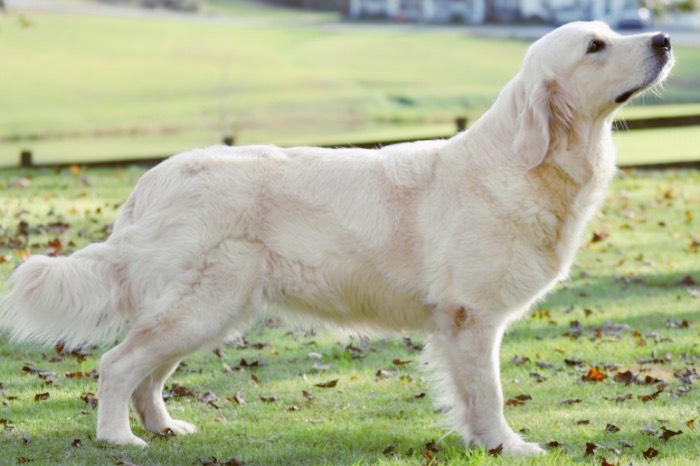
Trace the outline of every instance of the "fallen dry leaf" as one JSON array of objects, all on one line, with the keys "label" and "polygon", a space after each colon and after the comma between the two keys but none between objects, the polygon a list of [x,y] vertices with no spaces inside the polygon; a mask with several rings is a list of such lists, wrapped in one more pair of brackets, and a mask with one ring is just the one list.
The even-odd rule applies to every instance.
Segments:
[{"label": "fallen dry leaf", "polygon": [[650,447],[642,453],[642,454],[645,459],[649,459],[654,458],[658,456],[658,451],[652,447]]},{"label": "fallen dry leaf", "polygon": [[488,454],[491,456],[500,456],[503,450],[503,444],[498,445],[498,446],[488,450]]},{"label": "fallen dry leaf", "polygon": [[612,424],[610,424],[608,423],[605,428],[604,430],[609,433],[616,433],[620,431],[620,428]]},{"label": "fallen dry leaf", "polygon": [[329,381],[316,384],[314,386],[321,388],[335,388],[338,382],[338,379],[334,379]]},{"label": "fallen dry leaf", "polygon": [[666,428],[667,427],[662,427],[662,431],[660,436],[658,437],[662,439],[662,440],[667,441],[671,438],[678,435],[682,434],[683,432],[679,430],[677,431],[673,431]]},{"label": "fallen dry leaf", "polygon": [[229,401],[231,401],[239,405],[245,405],[245,400],[241,392],[237,391],[235,394],[226,398]]},{"label": "fallen dry leaf", "polygon": [[588,382],[600,382],[604,381],[608,376],[605,374],[596,367],[591,367],[588,371],[586,375],[582,376],[581,380]]},{"label": "fallen dry leaf", "polygon": [[595,454],[595,452],[600,446],[590,441],[586,443],[586,448],[584,454],[584,456],[591,456]]}]

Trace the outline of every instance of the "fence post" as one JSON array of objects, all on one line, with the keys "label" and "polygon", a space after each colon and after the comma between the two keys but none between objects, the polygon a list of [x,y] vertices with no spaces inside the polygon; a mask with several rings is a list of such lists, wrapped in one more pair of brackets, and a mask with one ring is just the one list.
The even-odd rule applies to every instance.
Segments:
[{"label": "fence post", "polygon": [[455,121],[457,128],[457,132],[460,132],[465,130],[467,126],[468,120],[466,117],[457,117]]},{"label": "fence post", "polygon": [[232,146],[235,144],[235,140],[234,136],[230,136],[224,136],[223,140],[223,144],[228,146]]},{"label": "fence post", "polygon": [[23,168],[31,168],[33,165],[32,156],[32,152],[29,150],[22,150],[20,153],[20,167]]}]

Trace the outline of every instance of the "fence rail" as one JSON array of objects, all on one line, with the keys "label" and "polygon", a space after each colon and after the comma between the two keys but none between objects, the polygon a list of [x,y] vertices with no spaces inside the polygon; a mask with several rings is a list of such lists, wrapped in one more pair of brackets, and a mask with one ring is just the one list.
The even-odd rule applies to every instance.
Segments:
[{"label": "fence rail", "polygon": [[[613,130],[619,131],[655,129],[677,127],[700,126],[700,115],[686,115],[682,116],[657,117],[640,119],[624,120],[617,120],[613,122]],[[126,157],[114,160],[87,162],[79,165],[93,167],[109,167],[129,165],[154,166],[171,155],[160,156]],[[325,145],[324,147],[345,148],[351,147],[362,148],[375,148],[398,143],[412,142],[416,139],[396,139],[392,140],[371,141]],[[19,167],[24,168],[59,168],[71,165],[71,163],[43,164],[34,164],[32,151],[25,149],[20,152]],[[697,161],[660,163],[656,164],[644,164],[645,168],[695,167],[700,168],[700,153]],[[460,117],[455,120],[457,132],[465,130],[469,121],[465,117]],[[222,138],[222,143],[231,146],[235,145],[235,138],[229,135]],[[436,135],[435,139],[448,138],[452,135]]]}]

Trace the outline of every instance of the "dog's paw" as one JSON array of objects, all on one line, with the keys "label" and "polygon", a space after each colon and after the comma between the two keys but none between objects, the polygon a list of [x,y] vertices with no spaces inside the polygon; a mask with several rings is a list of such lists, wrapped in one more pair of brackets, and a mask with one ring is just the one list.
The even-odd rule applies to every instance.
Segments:
[{"label": "dog's paw", "polygon": [[532,442],[528,442],[518,439],[519,440],[510,443],[503,446],[503,453],[511,455],[524,456],[529,456],[544,455],[546,451],[537,444]]},{"label": "dog's paw", "polygon": [[185,421],[181,420],[172,419],[168,424],[166,428],[171,430],[174,434],[179,435],[184,435],[191,434],[197,432],[197,428],[196,426]]},{"label": "dog's paw", "polygon": [[101,434],[96,435],[97,440],[106,442],[117,445],[131,446],[135,446],[143,448],[147,447],[148,443],[143,440],[130,432],[117,435]]}]

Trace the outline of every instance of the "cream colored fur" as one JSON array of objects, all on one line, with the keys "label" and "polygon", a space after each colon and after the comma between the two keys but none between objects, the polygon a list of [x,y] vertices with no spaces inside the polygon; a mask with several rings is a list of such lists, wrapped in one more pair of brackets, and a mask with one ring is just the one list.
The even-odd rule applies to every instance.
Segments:
[{"label": "cream colored fur", "polygon": [[[109,339],[128,323],[126,338],[101,358],[97,438],[120,444],[146,445],[129,429],[129,401],[147,430],[191,433],[194,426],[171,418],[160,396],[164,382],[184,356],[244,328],[269,302],[291,314],[313,317],[356,330],[423,330],[431,335],[426,357],[451,424],[466,441],[516,454],[537,454],[543,450],[514,433],[505,420],[499,373],[499,346],[507,324],[519,317],[569,272],[584,226],[599,205],[615,169],[610,127],[618,96],[629,90],[647,88],[663,79],[672,65],[672,55],[652,46],[653,33],[622,37],[600,23],[573,23],[546,35],[529,49],[520,72],[505,88],[491,109],[470,129],[450,139],[393,145],[376,150],[262,146],[206,148],[176,155],[143,175],[122,210],[109,239],[64,258],[31,257],[15,271],[0,309],[0,322],[15,339],[76,345]],[[605,41],[605,50],[589,54],[591,40]]]}]

